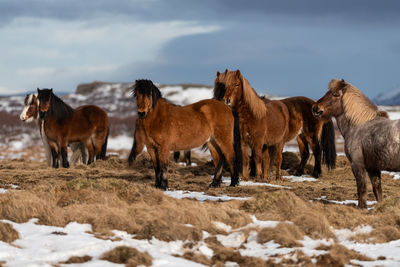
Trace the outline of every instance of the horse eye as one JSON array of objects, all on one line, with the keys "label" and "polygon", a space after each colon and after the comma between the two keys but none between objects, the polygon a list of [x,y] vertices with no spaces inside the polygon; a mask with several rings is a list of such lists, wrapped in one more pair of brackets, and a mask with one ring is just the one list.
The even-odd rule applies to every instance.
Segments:
[{"label": "horse eye", "polygon": [[339,97],[341,95],[337,93],[333,93],[331,94],[335,97]]}]

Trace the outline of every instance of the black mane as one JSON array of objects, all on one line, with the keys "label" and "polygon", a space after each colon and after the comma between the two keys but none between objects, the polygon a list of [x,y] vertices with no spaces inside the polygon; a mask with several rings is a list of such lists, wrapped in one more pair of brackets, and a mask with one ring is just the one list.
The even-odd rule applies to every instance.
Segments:
[{"label": "black mane", "polygon": [[71,118],[73,113],[73,108],[60,99],[58,96],[54,95],[51,89],[44,89],[39,91],[38,98],[40,102],[44,99],[45,101],[49,98],[50,102],[49,114],[53,116],[57,120],[63,120]]},{"label": "black mane", "polygon": [[151,95],[153,102],[153,108],[154,108],[158,100],[158,99],[162,98],[162,96],[160,90],[155,86],[151,80],[141,79],[143,80],[136,80],[135,86],[134,87],[132,91],[135,98],[137,98],[138,94],[142,94],[147,96],[150,97]]},{"label": "black mane", "polygon": [[220,82],[216,82],[214,88],[213,92],[214,98],[215,99],[221,101],[222,101],[225,94],[226,90],[225,84]]}]

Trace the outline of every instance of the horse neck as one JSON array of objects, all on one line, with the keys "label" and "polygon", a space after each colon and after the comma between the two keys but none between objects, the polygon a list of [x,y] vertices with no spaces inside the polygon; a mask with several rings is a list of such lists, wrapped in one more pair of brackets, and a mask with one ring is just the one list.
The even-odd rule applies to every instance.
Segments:
[{"label": "horse neck", "polygon": [[156,104],[155,107],[150,110],[144,120],[146,121],[146,119],[148,120],[152,120],[160,116],[160,112],[161,112],[167,107],[165,106],[172,105],[165,100],[166,99],[161,98],[159,99],[158,99]]},{"label": "horse neck", "polygon": [[344,138],[349,137],[357,126],[352,123],[345,115],[344,113],[339,116],[337,116],[335,117],[339,130]]},{"label": "horse neck", "polygon": [[248,114],[252,117],[254,117],[253,113],[252,113],[250,108],[247,103],[244,102],[243,98],[241,98],[235,106],[231,108],[235,111],[241,116],[241,114]]}]

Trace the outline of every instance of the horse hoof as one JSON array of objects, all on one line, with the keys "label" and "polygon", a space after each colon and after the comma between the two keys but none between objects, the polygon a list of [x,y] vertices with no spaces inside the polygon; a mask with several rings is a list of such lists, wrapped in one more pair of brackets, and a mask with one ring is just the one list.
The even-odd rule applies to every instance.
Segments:
[{"label": "horse hoof", "polygon": [[231,181],[230,187],[234,187],[239,185],[240,181],[239,183],[239,180],[235,180],[237,181]]},{"label": "horse hoof", "polygon": [[312,175],[314,178],[319,178],[320,174],[321,173],[315,172],[313,172]]},{"label": "horse hoof", "polygon": [[302,176],[304,173],[305,172],[301,170],[297,170],[294,175],[297,176]]},{"label": "horse hoof", "polygon": [[217,181],[213,180],[211,184],[209,186],[210,188],[214,188],[222,186],[221,185],[221,181]]}]

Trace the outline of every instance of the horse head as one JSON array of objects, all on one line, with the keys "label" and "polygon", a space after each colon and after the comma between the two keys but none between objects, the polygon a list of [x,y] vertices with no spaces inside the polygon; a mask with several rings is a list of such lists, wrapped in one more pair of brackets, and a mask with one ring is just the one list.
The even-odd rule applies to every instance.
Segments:
[{"label": "horse head", "polygon": [[20,115],[20,119],[25,122],[30,122],[34,120],[39,118],[38,106],[39,102],[38,104],[37,94],[27,94],[24,100],[24,107]]},{"label": "horse head", "polygon": [[157,87],[153,84],[151,80],[136,80],[135,86],[133,90],[133,93],[137,101],[137,109],[139,118],[143,118],[152,110],[156,107],[157,102],[160,97],[161,99],[161,93]]},{"label": "horse head", "polygon": [[326,94],[315,103],[312,107],[312,113],[316,118],[329,119],[332,117],[340,116],[343,112],[343,107],[342,102],[343,96],[345,92],[347,84],[343,79],[341,80],[333,79],[329,84],[329,89]]},{"label": "horse head", "polygon": [[217,72],[217,77],[215,81],[214,94],[214,98],[218,100],[222,101],[226,104],[231,107],[235,107],[240,101],[242,97],[243,87],[243,77],[239,70],[233,71],[229,71],[226,69],[224,73]]},{"label": "horse head", "polygon": [[46,114],[49,110],[51,105],[51,102],[53,94],[53,89],[42,89],[37,88],[37,92],[38,92],[37,98],[39,103],[39,116],[42,120],[44,118]]}]

